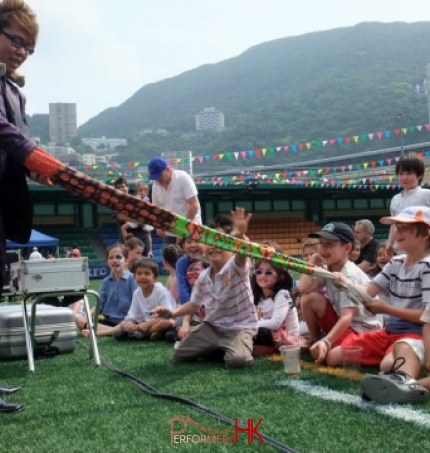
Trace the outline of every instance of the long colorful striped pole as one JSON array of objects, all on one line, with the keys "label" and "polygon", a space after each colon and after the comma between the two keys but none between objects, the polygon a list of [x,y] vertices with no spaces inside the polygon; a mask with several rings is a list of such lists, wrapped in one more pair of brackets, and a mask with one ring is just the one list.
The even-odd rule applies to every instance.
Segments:
[{"label": "long colorful striped pole", "polygon": [[[50,178],[54,184],[62,186],[70,192],[96,203],[100,204],[141,223],[149,224],[157,228],[164,229],[177,236],[184,237],[189,237],[199,242],[253,258],[266,260],[274,264],[300,273],[331,280],[337,279],[334,274],[325,269],[313,266],[302,260],[277,252],[270,248],[258,244],[245,241],[189,220],[184,217],[134,197],[72,169],[39,148],[30,155],[25,164],[31,170]],[[356,288],[349,284],[348,290],[356,293]],[[360,299],[364,296],[361,294]]]}]

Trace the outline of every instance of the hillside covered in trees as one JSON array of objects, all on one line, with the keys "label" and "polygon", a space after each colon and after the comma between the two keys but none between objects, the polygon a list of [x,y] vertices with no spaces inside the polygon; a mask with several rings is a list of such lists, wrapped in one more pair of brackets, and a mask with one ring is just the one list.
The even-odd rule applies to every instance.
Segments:
[{"label": "hillside covered in trees", "polygon": [[[388,118],[401,113],[408,116],[404,126],[428,123],[427,97],[415,93],[416,84],[422,85],[425,77],[425,65],[430,63],[430,22],[412,23],[363,23],[355,26],[276,40],[255,46],[238,56],[216,64],[202,66],[172,78],[144,86],[121,105],[107,109],[80,127],[79,137],[128,137],[131,145],[121,159],[130,160],[144,160],[166,151],[191,150],[196,154],[209,154],[236,151],[361,134],[398,127]],[[181,135],[195,130],[195,113],[212,106],[225,113],[226,131],[208,133],[186,139]],[[430,140],[428,135],[405,136],[405,143]],[[380,142],[356,145],[353,153],[381,145]],[[169,132],[168,136],[143,133],[149,129],[155,132],[161,128]],[[311,152],[304,151],[302,155],[290,155],[291,159],[311,158]],[[333,147],[326,155],[347,152]],[[383,143],[383,147],[399,145],[394,137],[391,142]]]}]

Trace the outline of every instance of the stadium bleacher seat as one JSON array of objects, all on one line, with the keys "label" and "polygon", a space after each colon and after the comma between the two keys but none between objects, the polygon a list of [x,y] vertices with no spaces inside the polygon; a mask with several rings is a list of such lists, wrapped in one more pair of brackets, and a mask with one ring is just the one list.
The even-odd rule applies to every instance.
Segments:
[{"label": "stadium bleacher seat", "polygon": [[249,235],[251,241],[259,243],[266,240],[270,240],[278,244],[282,249],[285,254],[295,256],[301,256],[301,244],[307,240],[307,233],[318,230],[320,226],[313,222],[292,218],[286,218],[266,219],[253,218],[249,228]]}]

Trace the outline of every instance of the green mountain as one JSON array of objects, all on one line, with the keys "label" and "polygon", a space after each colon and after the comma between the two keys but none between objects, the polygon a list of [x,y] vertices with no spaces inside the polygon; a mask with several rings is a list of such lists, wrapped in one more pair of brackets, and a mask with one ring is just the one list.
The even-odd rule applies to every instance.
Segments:
[{"label": "green mountain", "polygon": [[[362,23],[353,27],[343,28],[280,39],[255,46],[238,56],[216,64],[205,65],[172,78],[144,86],[119,106],[105,110],[79,128],[79,137],[128,137],[132,145],[124,159],[151,157],[165,151],[188,149],[200,154],[211,154],[285,145],[303,141],[322,140],[351,135],[358,135],[397,127],[388,118],[401,113],[409,116],[403,126],[422,124],[429,122],[426,96],[416,94],[414,89],[417,84],[423,84],[426,64],[430,63],[430,22],[410,23]],[[195,130],[195,114],[207,107],[215,107],[225,113],[226,131],[184,139],[181,134]],[[145,129],[170,131],[168,138],[154,134],[142,135]],[[406,142],[429,140],[428,136],[410,134],[405,137]],[[378,143],[356,145],[353,152],[382,145]]]},{"label": "green mountain", "polygon": [[27,122],[29,126],[31,133],[32,137],[39,137],[42,143],[49,143],[49,114],[35,114],[31,116],[27,116]]}]

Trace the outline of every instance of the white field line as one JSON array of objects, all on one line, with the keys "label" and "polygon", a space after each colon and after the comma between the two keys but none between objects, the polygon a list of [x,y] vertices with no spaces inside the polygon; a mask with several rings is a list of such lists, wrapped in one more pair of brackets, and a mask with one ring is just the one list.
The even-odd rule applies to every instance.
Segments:
[{"label": "white field line", "polygon": [[379,405],[379,404],[362,400],[360,396],[357,396],[330,389],[319,385],[315,385],[303,380],[292,378],[294,379],[284,379],[276,382],[277,385],[285,385],[299,392],[328,401],[346,404],[357,407],[364,410],[371,410],[386,416],[404,421],[411,422],[415,424],[426,428],[430,428],[430,414],[417,409],[412,409],[412,405]]}]

